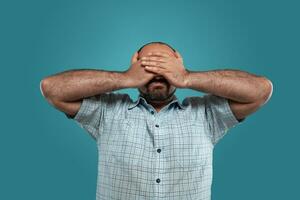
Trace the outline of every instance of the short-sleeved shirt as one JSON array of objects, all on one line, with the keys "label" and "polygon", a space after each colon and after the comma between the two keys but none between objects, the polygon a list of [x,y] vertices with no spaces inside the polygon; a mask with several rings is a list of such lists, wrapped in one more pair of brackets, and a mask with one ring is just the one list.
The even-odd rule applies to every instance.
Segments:
[{"label": "short-sleeved shirt", "polygon": [[210,200],[211,196],[213,148],[229,129],[242,121],[236,119],[226,98],[208,94],[201,96],[187,97],[180,103],[176,96],[170,103],[157,112],[154,107],[139,95],[137,100],[133,101],[128,94],[109,92],[83,99],[80,109],[74,118],[66,117],[73,119],[96,141],[98,150],[98,172],[96,194],[96,200],[131,200],[136,199],[141,200],[145,199],[150,200],[162,199],[169,200]]}]

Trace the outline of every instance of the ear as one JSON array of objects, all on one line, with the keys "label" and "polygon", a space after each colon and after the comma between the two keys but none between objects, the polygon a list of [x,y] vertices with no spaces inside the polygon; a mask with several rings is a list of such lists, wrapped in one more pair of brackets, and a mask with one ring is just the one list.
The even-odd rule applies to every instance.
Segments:
[{"label": "ear", "polygon": [[175,54],[178,60],[180,60],[181,63],[183,63],[183,58],[182,57],[178,51],[176,51]]},{"label": "ear", "polygon": [[135,52],[131,59],[131,64],[132,64],[138,61],[138,52]]}]

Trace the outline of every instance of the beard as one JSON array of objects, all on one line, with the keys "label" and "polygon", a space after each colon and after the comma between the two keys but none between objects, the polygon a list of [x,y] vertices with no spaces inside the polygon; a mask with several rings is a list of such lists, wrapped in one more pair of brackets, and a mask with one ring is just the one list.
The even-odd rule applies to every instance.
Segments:
[{"label": "beard", "polygon": [[139,90],[142,95],[146,100],[151,101],[156,101],[161,102],[159,101],[164,101],[172,97],[176,90],[176,88],[170,93],[169,94],[170,86],[170,85],[166,79],[162,78],[158,79],[153,79],[146,85],[146,89],[147,93],[145,93],[140,90]]}]

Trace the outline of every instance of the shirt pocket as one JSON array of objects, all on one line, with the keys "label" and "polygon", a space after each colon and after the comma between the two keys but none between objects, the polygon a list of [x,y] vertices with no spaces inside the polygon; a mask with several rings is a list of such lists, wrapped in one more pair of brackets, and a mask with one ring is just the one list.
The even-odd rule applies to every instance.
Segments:
[{"label": "shirt pocket", "polygon": [[130,167],[140,165],[143,152],[143,148],[144,142],[141,136],[138,136],[139,132],[136,127],[133,126],[131,122],[127,119],[121,120],[115,120],[110,124],[110,128],[107,127],[107,131],[109,128],[108,138],[106,144],[103,148],[104,154],[104,159],[107,163],[111,163],[122,166],[126,167]]},{"label": "shirt pocket", "polygon": [[201,166],[206,165],[210,162],[212,154],[212,144],[207,136],[205,127],[200,123],[192,121],[184,121],[177,124],[172,124],[172,132],[173,136],[172,142],[173,149],[175,161],[183,168],[193,168]]}]

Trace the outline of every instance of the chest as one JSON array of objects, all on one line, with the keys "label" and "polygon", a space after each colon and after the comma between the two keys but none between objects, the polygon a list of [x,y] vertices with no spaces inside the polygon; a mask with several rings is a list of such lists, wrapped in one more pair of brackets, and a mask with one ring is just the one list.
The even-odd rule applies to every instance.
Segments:
[{"label": "chest", "polygon": [[99,141],[99,152],[104,162],[118,164],[125,166],[135,166],[139,165],[144,166],[153,166],[158,160],[166,166],[172,167],[176,166],[186,168],[194,167],[207,164],[209,162],[212,155],[212,145],[209,139],[205,122],[197,121],[186,116],[177,116],[162,118],[139,116],[136,115],[132,116],[128,116],[120,119],[116,118],[106,119],[101,130]]}]

